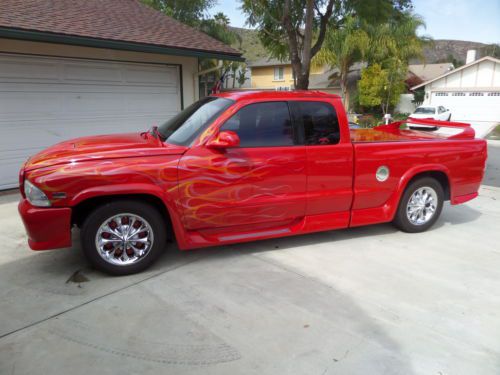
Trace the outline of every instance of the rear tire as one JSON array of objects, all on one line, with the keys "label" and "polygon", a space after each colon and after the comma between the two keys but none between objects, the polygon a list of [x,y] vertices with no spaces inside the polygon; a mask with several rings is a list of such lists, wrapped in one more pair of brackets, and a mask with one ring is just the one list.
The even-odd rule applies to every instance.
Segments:
[{"label": "rear tire", "polygon": [[444,193],[443,188],[439,182],[433,178],[429,177],[422,177],[410,183],[405,190],[401,198],[393,223],[397,227],[404,232],[413,233],[423,232],[430,228],[436,221],[439,217],[442,210],[444,198]]},{"label": "rear tire", "polygon": [[127,275],[143,271],[156,261],[166,247],[167,227],[164,219],[157,209],[148,204],[130,200],[120,200],[104,204],[98,207],[87,216],[81,228],[81,241],[83,252],[91,264],[97,269],[112,275]]}]

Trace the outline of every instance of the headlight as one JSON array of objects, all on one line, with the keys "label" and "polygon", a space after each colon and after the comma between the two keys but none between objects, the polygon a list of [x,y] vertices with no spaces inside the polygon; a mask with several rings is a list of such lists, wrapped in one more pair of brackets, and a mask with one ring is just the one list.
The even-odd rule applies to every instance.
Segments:
[{"label": "headlight", "polygon": [[33,206],[43,207],[47,207],[51,205],[51,203],[48,198],[42,190],[33,185],[30,181],[26,179],[24,185],[24,192],[27,199]]}]

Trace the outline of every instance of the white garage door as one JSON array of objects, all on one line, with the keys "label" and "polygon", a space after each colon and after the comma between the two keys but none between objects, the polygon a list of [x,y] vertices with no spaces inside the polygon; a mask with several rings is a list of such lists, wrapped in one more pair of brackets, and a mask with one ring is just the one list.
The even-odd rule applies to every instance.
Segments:
[{"label": "white garage door", "polygon": [[178,67],[159,64],[146,64],[63,58],[0,54],[0,190],[17,186],[18,170],[27,157],[50,145],[70,138],[88,135],[147,130],[152,124],[159,124],[180,111],[181,97]]},{"label": "white garage door", "polygon": [[456,121],[477,122],[500,122],[500,91],[488,91],[484,92],[464,91],[459,92],[432,92],[431,105],[441,105],[451,110],[452,116],[452,120]]}]

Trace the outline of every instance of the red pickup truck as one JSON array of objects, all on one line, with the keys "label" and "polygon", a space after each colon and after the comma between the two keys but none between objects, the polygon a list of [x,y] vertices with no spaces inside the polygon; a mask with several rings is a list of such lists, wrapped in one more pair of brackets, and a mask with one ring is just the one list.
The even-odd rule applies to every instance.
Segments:
[{"label": "red pickup truck", "polygon": [[207,97],[195,103],[161,125],[146,132],[85,137],[59,143],[30,158],[20,172],[21,201],[19,207],[33,251],[72,246],[71,229],[79,226],[83,251],[95,267],[112,274],[125,274],[137,272],[149,266],[164,250],[168,239],[175,240],[181,250],[388,222],[407,232],[421,232],[432,226],[440,214],[445,200],[460,204],[476,197],[485,170],[486,144],[484,140],[474,139],[474,131],[468,124],[423,120],[418,123],[455,129],[452,134],[405,129],[404,124],[396,123],[369,129],[350,130],[340,97],[319,92],[229,92]]}]

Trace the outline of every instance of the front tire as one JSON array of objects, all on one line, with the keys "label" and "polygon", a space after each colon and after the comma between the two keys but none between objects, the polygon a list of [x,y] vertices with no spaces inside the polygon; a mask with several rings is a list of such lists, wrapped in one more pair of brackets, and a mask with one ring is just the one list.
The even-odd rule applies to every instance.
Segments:
[{"label": "front tire", "polygon": [[436,221],[439,217],[442,210],[444,198],[444,193],[443,188],[437,180],[429,177],[423,177],[411,182],[407,187],[400,201],[399,206],[393,224],[404,232],[413,233],[423,232],[430,228]]},{"label": "front tire", "polygon": [[157,209],[148,204],[129,200],[121,200],[104,204],[98,207],[88,215],[82,226],[81,233],[81,242],[83,251],[88,260],[95,268],[112,275],[127,275],[143,271],[151,265],[160,255],[165,248],[167,228],[165,221]]}]

